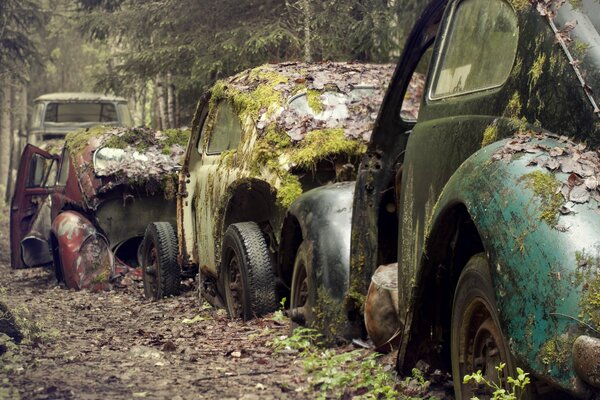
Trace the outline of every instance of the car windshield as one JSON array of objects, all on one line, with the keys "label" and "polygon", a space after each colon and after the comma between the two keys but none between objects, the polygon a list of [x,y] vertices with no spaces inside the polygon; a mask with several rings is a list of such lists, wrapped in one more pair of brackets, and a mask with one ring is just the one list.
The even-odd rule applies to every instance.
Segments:
[{"label": "car windshield", "polygon": [[594,99],[597,105],[599,104],[600,76],[600,2],[597,0],[581,0],[576,2],[572,1],[566,2],[559,10],[557,15],[556,22],[559,30],[563,29],[576,23],[570,35],[573,42],[569,45],[569,50],[577,66],[578,65],[587,86],[591,88],[593,92],[588,92]]},{"label": "car windshield", "polygon": [[44,120],[45,122],[58,123],[109,123],[118,121],[116,108],[114,104],[110,103],[78,103],[74,102],[66,103],[58,103],[56,102],[47,104]]},{"label": "car windshield", "polygon": [[349,106],[374,93],[376,88],[368,87],[357,87],[346,93],[327,91],[322,93],[314,92],[302,93],[292,98],[289,103],[289,107],[301,115],[309,115],[315,119],[323,121],[332,120],[342,120],[349,117]]}]

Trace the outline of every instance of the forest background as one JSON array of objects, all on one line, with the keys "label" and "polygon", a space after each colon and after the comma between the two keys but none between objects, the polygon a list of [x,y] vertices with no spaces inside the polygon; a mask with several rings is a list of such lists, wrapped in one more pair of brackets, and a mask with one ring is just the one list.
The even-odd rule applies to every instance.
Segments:
[{"label": "forest background", "polygon": [[190,124],[197,100],[216,80],[264,63],[300,60],[309,61],[329,61],[396,62],[405,39],[426,1],[414,0],[0,0],[0,204],[10,199],[21,151],[28,139],[28,116],[34,99],[43,93],[92,91],[127,97],[136,125],[147,125],[161,130]]}]

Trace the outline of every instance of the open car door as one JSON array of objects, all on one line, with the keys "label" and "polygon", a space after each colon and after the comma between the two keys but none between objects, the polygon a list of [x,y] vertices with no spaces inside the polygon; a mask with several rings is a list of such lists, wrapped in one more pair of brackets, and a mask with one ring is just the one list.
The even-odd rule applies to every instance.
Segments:
[{"label": "open car door", "polygon": [[[50,250],[44,237],[50,228],[50,195],[52,187],[48,186],[49,181],[55,177],[57,161],[59,156],[53,155],[32,145],[28,144],[22,153],[14,193],[11,204],[10,236],[11,242],[11,264],[13,268],[23,268],[47,264],[52,262]],[[35,259],[24,260],[21,249],[21,243],[23,239],[29,236],[39,244],[39,251],[33,252]]]}]

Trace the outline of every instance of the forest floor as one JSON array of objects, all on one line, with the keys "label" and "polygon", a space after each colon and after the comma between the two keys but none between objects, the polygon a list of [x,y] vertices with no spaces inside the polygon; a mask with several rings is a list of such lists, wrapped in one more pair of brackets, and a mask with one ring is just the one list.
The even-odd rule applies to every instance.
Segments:
[{"label": "forest floor", "polygon": [[[0,399],[124,399],[137,398],[160,399],[272,399],[355,398],[427,398],[450,399],[451,384],[444,375],[439,383],[432,383],[417,371],[412,377],[400,378],[394,372],[395,354],[378,357],[371,351],[348,346],[325,350],[311,343],[306,334],[291,335],[288,321],[280,312],[247,322],[230,320],[225,312],[200,303],[192,290],[179,297],[154,302],[144,299],[140,283],[108,293],[75,292],[59,286],[49,269],[12,270],[9,265],[7,213],[5,208],[0,214],[0,323],[10,317],[20,329],[21,340],[17,342],[0,331]],[[2,305],[11,313],[2,315]]]}]

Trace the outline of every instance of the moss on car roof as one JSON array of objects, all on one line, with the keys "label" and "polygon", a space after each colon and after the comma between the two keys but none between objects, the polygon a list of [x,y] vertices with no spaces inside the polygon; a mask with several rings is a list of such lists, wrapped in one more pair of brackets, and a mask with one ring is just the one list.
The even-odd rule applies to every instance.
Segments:
[{"label": "moss on car roof", "polygon": [[[93,169],[95,175],[99,177],[110,177],[111,187],[120,184],[141,184],[153,181],[160,183],[171,188],[176,182],[176,172],[180,166],[190,134],[190,129],[171,129],[163,131],[159,131],[147,128],[132,128],[108,126],[99,126],[91,128],[78,130],[66,135],[65,144],[79,176]],[[112,149],[113,155],[118,154],[113,160],[109,159],[100,166],[94,164],[94,152],[104,147]]]},{"label": "moss on car roof", "polygon": [[[230,78],[217,82],[211,90],[212,94],[211,101],[215,102],[225,97],[231,98],[237,111],[243,117],[250,117],[261,132],[266,132],[268,126],[275,122],[279,129],[283,129],[294,143],[303,140],[306,134],[313,130],[344,128],[345,137],[364,141],[368,141],[386,88],[391,78],[395,66],[387,64],[342,63],[338,62],[311,63],[289,62],[291,63],[268,64],[242,72]],[[347,103],[349,112],[347,117],[335,121],[316,118],[312,115],[304,114],[289,106],[289,101],[296,95],[306,93],[309,107],[316,114],[326,111],[328,106],[323,103],[321,95],[325,92],[336,92],[350,95],[353,90],[361,88],[373,88],[372,92],[359,98],[353,99]]]}]

